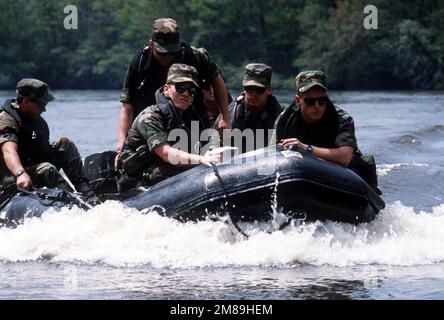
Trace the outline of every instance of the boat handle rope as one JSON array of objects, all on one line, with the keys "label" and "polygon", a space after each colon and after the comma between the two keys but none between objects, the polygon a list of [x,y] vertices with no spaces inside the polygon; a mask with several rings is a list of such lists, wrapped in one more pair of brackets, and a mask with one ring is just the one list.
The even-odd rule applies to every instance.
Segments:
[{"label": "boat handle rope", "polygon": [[[225,212],[227,213],[229,220],[236,230],[247,239],[250,237],[239,227],[239,226],[232,218],[230,214],[230,210],[229,210],[226,205],[224,200],[222,204],[224,211]],[[228,193],[223,180],[215,163],[214,162],[210,162],[212,168],[221,186],[224,193],[224,198],[228,200]]]},{"label": "boat handle rope", "polygon": [[[18,192],[19,191],[29,196],[38,200],[42,205],[46,206],[50,206],[58,201],[69,204],[69,202],[76,204],[83,209],[92,209],[91,205],[87,203],[78,196],[69,194],[63,191],[58,196],[54,196],[39,192],[36,190],[31,191],[22,188],[18,188]],[[50,203],[44,203],[43,200],[50,200]],[[66,201],[69,199],[70,201]]]}]

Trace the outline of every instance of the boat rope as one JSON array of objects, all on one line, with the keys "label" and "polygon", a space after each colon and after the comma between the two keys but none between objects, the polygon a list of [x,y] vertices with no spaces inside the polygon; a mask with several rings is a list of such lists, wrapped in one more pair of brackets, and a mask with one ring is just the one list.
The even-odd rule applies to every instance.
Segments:
[{"label": "boat rope", "polygon": [[[19,191],[29,196],[38,200],[42,205],[46,206],[50,206],[57,202],[63,202],[61,203],[71,204],[73,203],[77,205],[81,208],[87,210],[92,208],[92,206],[76,195],[68,193],[63,191],[56,196],[50,195],[46,193],[35,190],[32,191],[20,188],[18,188],[18,192]],[[45,203],[44,200],[49,200],[49,203]]]},{"label": "boat rope", "polygon": [[[247,239],[250,237],[239,227],[239,226],[232,218],[230,214],[230,211],[227,207],[225,201],[222,203],[223,207],[223,208],[229,219],[229,221],[234,227],[237,231]],[[228,200],[228,193],[223,180],[215,163],[211,161],[211,166],[213,169],[214,173],[218,179],[224,193],[224,198]]]}]

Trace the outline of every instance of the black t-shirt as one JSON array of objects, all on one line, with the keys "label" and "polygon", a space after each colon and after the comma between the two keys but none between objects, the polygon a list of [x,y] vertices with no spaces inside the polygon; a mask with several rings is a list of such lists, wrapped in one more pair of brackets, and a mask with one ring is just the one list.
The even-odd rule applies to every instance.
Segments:
[{"label": "black t-shirt", "polygon": [[350,146],[356,149],[358,148],[353,119],[347,112],[334,106],[331,102],[328,102],[326,110],[323,116],[319,122],[313,125],[307,124],[303,118],[299,105],[298,107],[295,101],[276,119],[276,129],[277,143],[282,139],[291,138],[296,138],[303,143],[326,148],[332,148],[344,146]]},{"label": "black t-shirt", "polygon": [[[163,67],[154,57],[152,51],[148,46],[137,55],[130,64],[127,70],[121,95],[119,100],[123,103],[129,103],[133,106],[135,117],[145,108],[156,103],[155,92],[166,83],[169,66]],[[177,54],[173,63],[184,63],[195,67],[198,73],[198,78],[199,86],[202,87],[204,82],[211,82],[220,74],[220,69],[216,63],[212,60],[208,52],[203,48],[194,48],[183,42],[181,52]],[[202,99],[202,95],[195,96],[195,104],[198,109]]]}]

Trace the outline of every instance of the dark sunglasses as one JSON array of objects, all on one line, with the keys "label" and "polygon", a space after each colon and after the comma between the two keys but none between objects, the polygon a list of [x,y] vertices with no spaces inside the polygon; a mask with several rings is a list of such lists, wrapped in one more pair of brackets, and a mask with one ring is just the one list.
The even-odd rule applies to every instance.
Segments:
[{"label": "dark sunglasses", "polygon": [[255,94],[253,93],[259,94],[263,94],[265,92],[266,88],[262,87],[250,86],[246,87],[244,87],[245,91],[250,94]]},{"label": "dark sunglasses", "polygon": [[176,54],[177,53],[171,52],[163,52],[165,53],[157,51],[157,54],[160,56],[164,57],[171,56],[175,56]]},{"label": "dark sunglasses", "polygon": [[328,99],[328,97],[324,96],[316,98],[303,98],[304,103],[309,106],[314,106],[317,100],[318,105],[323,106],[327,103]]},{"label": "dark sunglasses", "polygon": [[46,107],[47,103],[46,103],[32,99],[30,99],[30,100],[38,105],[41,110],[46,110]]},{"label": "dark sunglasses", "polygon": [[194,86],[188,86],[184,84],[175,84],[175,88],[178,93],[183,94],[187,89],[189,93],[193,98],[198,92],[198,88],[197,88]]}]

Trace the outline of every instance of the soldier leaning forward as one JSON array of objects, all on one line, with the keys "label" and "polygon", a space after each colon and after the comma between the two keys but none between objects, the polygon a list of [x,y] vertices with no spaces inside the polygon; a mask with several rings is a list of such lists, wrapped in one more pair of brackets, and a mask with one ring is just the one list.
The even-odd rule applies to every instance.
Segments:
[{"label": "soldier leaning forward", "polygon": [[76,146],[67,138],[62,138],[51,144],[49,140],[50,133],[47,123],[40,115],[46,111],[46,104],[55,98],[49,91],[47,84],[37,79],[23,79],[17,84],[16,99],[7,100],[0,109],[0,145],[1,149],[0,166],[0,196],[3,200],[16,190],[16,188],[45,187],[51,188],[56,187],[71,190],[70,186],[58,171],[61,167],[77,190],[83,187],[82,169],[82,161]]},{"label": "soldier leaning forward", "polygon": [[353,118],[345,111],[334,106],[328,95],[325,73],[321,71],[313,70],[299,73],[296,78],[296,84],[297,94],[294,102],[283,111],[276,121],[276,141],[286,147],[294,145],[323,159],[331,161],[356,171],[378,194],[376,168],[373,156],[363,156],[358,147]]},{"label": "soldier leaning forward", "polygon": [[[203,125],[198,113],[194,109],[192,105],[193,99],[198,90],[197,72],[194,67],[183,64],[173,64],[169,70],[166,84],[156,92],[156,104],[150,106],[143,110],[135,120],[126,138],[122,152],[118,157],[117,167],[122,173],[118,183],[119,191],[124,191],[130,187],[138,184],[151,185],[159,181],[176,174],[197,164],[210,161],[218,161],[218,157],[206,157],[192,153],[194,148],[190,141],[191,135],[191,122],[196,120],[202,130]],[[176,144],[185,141],[169,140],[169,133],[178,128],[181,134],[175,136],[181,138],[186,137],[185,145],[188,150],[178,149]]]}]

